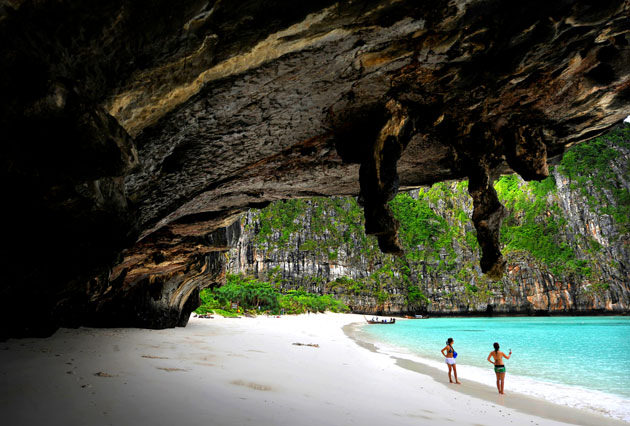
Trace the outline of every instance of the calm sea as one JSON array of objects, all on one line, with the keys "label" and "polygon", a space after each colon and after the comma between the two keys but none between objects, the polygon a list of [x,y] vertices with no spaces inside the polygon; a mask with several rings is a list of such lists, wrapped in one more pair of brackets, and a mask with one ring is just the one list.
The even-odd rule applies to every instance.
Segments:
[{"label": "calm sea", "polygon": [[443,318],[399,321],[393,325],[367,325],[360,330],[364,338],[381,343],[379,347],[382,352],[402,352],[421,362],[446,370],[440,350],[444,347],[447,337],[454,337],[454,349],[458,352],[457,365],[460,379],[473,380],[495,387],[495,377],[491,365],[486,359],[494,342],[499,342],[503,352],[513,351],[512,359],[504,361],[507,369],[506,391],[523,393],[561,404],[587,409],[630,422],[630,317],[504,317],[500,318]]}]

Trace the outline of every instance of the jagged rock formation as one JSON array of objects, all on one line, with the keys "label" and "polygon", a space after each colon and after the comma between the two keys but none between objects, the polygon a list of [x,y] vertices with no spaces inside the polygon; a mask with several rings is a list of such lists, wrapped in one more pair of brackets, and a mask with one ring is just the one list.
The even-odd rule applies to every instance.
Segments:
[{"label": "jagged rock formation", "polygon": [[630,308],[630,125],[606,137],[573,150],[541,184],[530,184],[511,176],[502,177],[497,184],[498,197],[506,206],[507,219],[502,231],[502,249],[506,254],[507,274],[496,283],[483,276],[478,265],[480,252],[472,227],[467,219],[473,212],[473,203],[463,183],[438,184],[432,188],[413,192],[413,197],[400,195],[391,206],[401,224],[401,237],[405,254],[402,260],[381,254],[376,248],[376,242],[361,233],[360,212],[354,199],[317,199],[273,204],[261,211],[251,209],[241,220],[243,231],[236,247],[230,251],[230,271],[277,282],[284,288],[303,288],[314,293],[333,293],[358,313],[492,314],[497,313],[627,313]]},{"label": "jagged rock formation", "polygon": [[[86,320],[75,300],[85,294],[99,298],[88,283],[93,279],[120,289],[109,269],[122,262],[128,270],[149,265],[142,260],[134,267],[123,252],[136,253],[171,232],[202,239],[243,209],[279,199],[311,195],[362,195],[370,233],[376,234],[384,251],[399,252],[395,223],[386,204],[398,190],[450,179],[470,178],[475,204],[473,218],[483,249],[482,268],[498,278],[504,262],[497,245],[502,212],[487,181],[510,167],[529,180],[546,176],[547,159],[559,155],[565,147],[594,137],[624,118],[630,105],[627,0],[547,2],[445,1],[296,2],[287,0],[238,2],[187,0],[182,2],[114,0],[109,2],[4,0],[0,4],[0,92],[0,119],[4,144],[0,168],[8,230],[2,254],[1,336],[45,332],[40,325],[79,324]],[[16,305],[38,311],[37,321],[17,320]],[[150,312],[140,324],[151,325]]]},{"label": "jagged rock formation", "polygon": [[212,285],[218,285],[225,279],[226,269],[226,252],[234,245],[240,234],[240,227],[237,221],[232,224],[204,234],[187,226],[172,227],[167,231],[160,231],[143,240],[131,249],[124,252],[124,260],[111,270],[110,275],[103,283],[93,280],[97,287],[91,287],[89,292],[91,300],[84,321],[90,325],[121,326],[132,324],[139,327],[161,328],[186,325],[192,311],[199,306],[199,290]]}]

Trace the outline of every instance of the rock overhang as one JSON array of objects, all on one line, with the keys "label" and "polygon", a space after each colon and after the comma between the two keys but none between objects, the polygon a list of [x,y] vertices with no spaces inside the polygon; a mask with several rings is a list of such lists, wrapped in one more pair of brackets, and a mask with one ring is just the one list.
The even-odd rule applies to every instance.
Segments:
[{"label": "rock overhang", "polygon": [[[238,4],[187,1],[174,10],[165,1],[144,8],[142,2],[116,1],[94,10],[83,2],[14,2],[3,7],[0,30],[13,38],[2,49],[3,69],[13,82],[4,84],[3,122],[10,152],[3,164],[4,180],[14,186],[8,197],[17,206],[13,220],[19,230],[9,235],[15,247],[25,247],[23,239],[39,239],[50,255],[25,278],[15,273],[4,290],[9,297],[31,297],[41,290],[51,302],[41,306],[58,324],[73,316],[73,303],[91,304],[117,289],[129,289],[140,271],[151,276],[139,294],[163,291],[165,279],[176,289],[193,288],[180,275],[192,274],[198,288],[216,282],[221,271],[204,276],[209,254],[223,248],[212,235],[229,224],[240,210],[279,199],[320,195],[357,195],[366,210],[366,231],[377,235],[384,251],[397,252],[396,223],[386,205],[398,190],[450,179],[469,179],[474,206],[473,219],[483,252],[482,269],[497,278],[504,268],[497,237],[503,213],[491,183],[498,174],[513,171],[530,180],[547,176],[547,163],[571,145],[598,135],[626,117],[630,106],[629,5],[623,1],[606,1],[595,6],[582,1],[515,4],[494,1],[374,2],[353,3],[311,2],[299,5],[284,1]],[[190,270],[165,268],[171,255],[182,261],[182,252],[194,257]],[[7,258],[24,268],[28,263],[21,254],[7,253]],[[94,314],[91,306],[77,314],[79,324]],[[35,208],[44,219],[33,229]],[[46,286],[36,282],[51,271],[55,276],[45,278]],[[184,303],[165,299],[164,306]]]}]

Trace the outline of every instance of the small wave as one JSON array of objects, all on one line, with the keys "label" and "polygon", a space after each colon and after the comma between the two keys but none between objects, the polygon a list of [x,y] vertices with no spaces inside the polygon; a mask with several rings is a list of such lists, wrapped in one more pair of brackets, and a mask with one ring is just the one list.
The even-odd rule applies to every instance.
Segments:
[{"label": "small wave", "polygon": [[[630,422],[630,399],[596,390],[575,386],[543,381],[524,376],[509,374],[508,380],[510,392],[520,393],[557,404],[585,410],[617,419]],[[438,369],[444,369],[444,363],[437,360],[425,358],[407,349],[382,342],[361,333],[361,337],[365,337],[372,343],[376,344],[379,352],[392,356],[401,357]],[[466,364],[465,369],[460,367],[459,376],[491,387],[495,387],[495,376],[486,369]]]}]

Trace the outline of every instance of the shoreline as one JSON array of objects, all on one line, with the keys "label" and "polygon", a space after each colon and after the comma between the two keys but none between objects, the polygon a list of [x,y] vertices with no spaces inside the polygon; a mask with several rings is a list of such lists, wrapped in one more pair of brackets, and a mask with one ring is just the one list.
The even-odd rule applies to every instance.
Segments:
[{"label": "shoreline", "polygon": [[[374,351],[346,334],[344,327],[365,322],[361,315],[327,313],[277,317],[190,319],[188,327],[162,330],[132,329],[61,329],[50,338],[10,340],[0,344],[0,416],[7,424],[22,426],[45,424],[50,426],[150,424],[156,426],[187,425],[318,426],[360,424],[366,426],[389,424],[397,426],[438,425],[483,425],[506,424],[557,426],[570,424],[629,425],[623,422],[547,403],[541,411],[528,410],[529,399],[518,397],[518,401],[528,401],[521,408],[484,398],[483,390],[473,389],[469,394],[444,383],[445,372],[412,364]],[[597,423],[580,421],[597,418]]]},{"label": "shoreline", "polygon": [[597,311],[558,312],[541,311],[527,312],[512,312],[504,313],[502,312],[490,314],[486,312],[448,313],[428,313],[424,312],[414,313],[390,313],[386,314],[362,313],[352,312],[352,314],[370,316],[377,316],[386,318],[391,317],[403,319],[415,319],[413,318],[406,318],[407,315],[422,315],[426,317],[437,318],[493,318],[516,317],[573,317],[626,316],[630,316],[630,310],[615,312],[617,311]]},{"label": "shoreline", "polygon": [[446,370],[440,370],[429,365],[400,356],[396,356],[379,351],[378,343],[366,342],[358,336],[358,327],[362,327],[366,324],[352,323],[343,327],[344,333],[359,346],[370,351],[391,358],[401,368],[433,378],[436,382],[441,382],[454,391],[516,410],[524,414],[542,417],[551,420],[578,425],[589,426],[605,425],[609,426],[616,425],[621,426],[630,424],[621,420],[586,410],[549,402],[535,397],[512,391],[505,395],[498,395],[495,388],[475,381],[469,380],[458,386],[447,383],[445,378],[447,374]]}]

